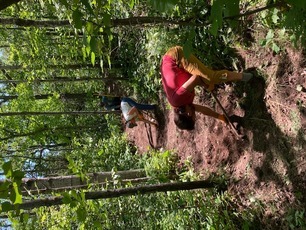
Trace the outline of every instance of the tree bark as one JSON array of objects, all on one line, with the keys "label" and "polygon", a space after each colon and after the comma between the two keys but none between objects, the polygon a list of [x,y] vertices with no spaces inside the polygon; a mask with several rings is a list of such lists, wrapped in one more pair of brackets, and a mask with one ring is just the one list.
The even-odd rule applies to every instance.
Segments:
[{"label": "tree bark", "polygon": [[0,24],[5,25],[14,25],[24,27],[35,27],[39,28],[44,27],[58,27],[69,26],[70,24],[69,20],[33,20],[29,19],[13,18],[0,18]]},{"label": "tree bark", "polygon": [[[216,188],[224,189],[224,186],[219,183],[204,180],[201,181],[185,182],[168,183],[149,185],[139,186],[127,188],[109,190],[92,192],[85,192],[85,199],[88,200],[103,199],[134,195],[161,192],[175,191],[186,190],[190,190],[208,188]],[[21,209],[27,210],[44,206],[48,207],[49,206],[59,205],[63,204],[63,196],[57,196],[55,197],[51,197],[43,199],[38,199],[30,201],[27,201],[17,206]],[[14,209],[13,204],[11,207],[12,211]]]},{"label": "tree bark", "polygon": [[[84,129],[95,129],[99,128],[96,126],[92,126],[93,125],[89,126],[73,126],[57,127],[53,128],[45,127],[38,129],[32,132],[24,133],[13,134],[9,136],[1,138],[0,137],[0,141],[4,141],[9,140],[15,138],[24,137],[28,137],[36,135],[42,133],[50,131],[55,132],[61,131],[61,133],[68,130],[76,130],[80,131]],[[101,123],[100,125],[102,125]]]},{"label": "tree bark", "polygon": [[[110,77],[106,78],[98,77],[95,78],[91,77],[70,78],[71,77],[55,77],[52,79],[36,79],[33,81],[31,81],[31,83],[40,83],[49,82],[53,83],[72,82],[91,81],[106,81],[104,82],[119,80],[128,80],[128,78],[122,77]],[[0,79],[0,84],[4,84],[15,83],[13,84],[24,83],[29,82],[28,80],[12,80]]]},{"label": "tree bark", "polygon": [[119,111],[71,111],[55,112],[51,111],[41,112],[30,112],[26,111],[28,112],[8,112],[0,113],[0,117],[9,116],[37,116],[46,115],[50,116],[57,115],[96,115],[109,114],[114,113],[112,114],[119,113],[121,112]]},{"label": "tree bark", "polygon": [[[186,25],[190,25],[190,20],[186,21],[187,20],[170,20],[163,17],[129,17],[131,18],[119,19],[112,19],[110,24],[112,27],[121,26],[150,24],[171,24]],[[5,25],[14,25],[24,27],[39,27],[37,28],[46,27],[56,27],[69,26],[70,24],[69,20],[32,20],[28,19],[12,18],[0,18],[0,24]]]},{"label": "tree bark", "polygon": [[233,16],[224,17],[224,20],[229,20],[236,19],[247,16],[263,11],[269,9],[285,6],[286,6],[288,5],[284,2],[280,2],[282,1],[279,2],[265,6],[266,7],[262,7],[251,11],[248,11],[242,14],[233,15]]},{"label": "tree bark", "polygon": [[[163,17],[154,17],[147,16],[143,17],[133,17],[121,19],[110,19],[110,25],[105,25],[113,27],[122,26],[131,26],[149,24],[163,24],[167,25],[172,24],[172,25],[191,26],[189,25],[198,26],[207,26],[207,22],[203,23],[194,22],[196,18],[188,18],[184,20],[180,19],[170,19]],[[15,25],[25,27],[52,27],[69,26],[70,24],[69,20],[35,20],[15,18],[0,18],[0,24],[5,25]],[[235,19],[248,15],[254,14],[265,10],[281,6],[286,4],[281,2],[279,3],[272,4],[261,8],[241,14],[236,15],[227,17],[224,17],[224,20],[228,20]]]},{"label": "tree bark", "polygon": [[[23,196],[30,195],[45,193],[49,193],[55,191],[57,192],[67,190],[76,189],[87,188],[90,184],[99,185],[106,183],[106,181],[112,181],[113,179],[112,172],[99,172],[95,173],[91,173],[87,174],[88,180],[83,180],[78,176],[74,175],[43,178],[23,178],[20,186],[21,190]],[[125,184],[129,181],[133,182],[147,181],[145,170],[141,169],[135,170],[120,171],[116,172],[116,173]],[[0,180],[0,187],[6,181],[4,180]]]},{"label": "tree bark", "polygon": [[[90,68],[100,68],[100,64],[94,64],[96,65],[79,63],[75,64],[53,65],[47,65],[46,67],[49,69],[73,69]],[[31,67],[27,68],[23,68],[23,66],[21,65],[0,65],[0,69],[5,70],[12,70],[29,69],[35,69]],[[120,69],[120,66],[119,67]]]}]

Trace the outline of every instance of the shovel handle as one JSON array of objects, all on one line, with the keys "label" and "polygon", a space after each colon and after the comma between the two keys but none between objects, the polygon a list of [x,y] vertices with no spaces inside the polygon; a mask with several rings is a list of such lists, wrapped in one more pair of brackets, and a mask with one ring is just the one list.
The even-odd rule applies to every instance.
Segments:
[{"label": "shovel handle", "polygon": [[230,120],[228,115],[224,108],[221,104],[220,102],[214,93],[212,91],[210,92],[213,97],[223,112],[224,115],[228,122],[228,123],[233,131],[234,133],[237,137],[239,139],[241,138],[233,124]]}]

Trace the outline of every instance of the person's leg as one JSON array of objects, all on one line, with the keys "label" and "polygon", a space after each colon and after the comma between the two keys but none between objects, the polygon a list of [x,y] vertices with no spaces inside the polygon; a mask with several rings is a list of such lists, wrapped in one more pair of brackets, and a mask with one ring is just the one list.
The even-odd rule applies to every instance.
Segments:
[{"label": "person's leg", "polygon": [[176,47],[175,51],[178,53],[172,57],[177,57],[178,64],[182,67],[187,71],[193,75],[197,75],[203,78],[203,80],[207,85],[211,85],[218,84],[222,82],[224,82],[242,80],[242,78],[243,74],[226,70],[215,71],[211,69],[206,66],[197,58],[193,55],[191,54],[189,58],[187,59],[184,55],[182,47]]},{"label": "person's leg", "polygon": [[140,104],[136,102],[130,98],[125,98],[127,97],[123,98],[122,97],[122,101],[129,103],[131,106],[135,107],[140,110],[154,110],[155,108],[155,106],[154,105],[144,104]]}]

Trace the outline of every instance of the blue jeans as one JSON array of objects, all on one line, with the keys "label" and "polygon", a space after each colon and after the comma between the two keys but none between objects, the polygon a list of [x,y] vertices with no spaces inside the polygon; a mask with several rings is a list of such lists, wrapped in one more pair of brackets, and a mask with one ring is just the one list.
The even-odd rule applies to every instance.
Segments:
[{"label": "blue jeans", "polygon": [[137,103],[133,100],[129,98],[124,97],[123,99],[122,97],[122,101],[125,102],[126,102],[132,106],[135,107],[140,110],[154,110],[155,106],[154,105],[146,104],[141,104]]}]

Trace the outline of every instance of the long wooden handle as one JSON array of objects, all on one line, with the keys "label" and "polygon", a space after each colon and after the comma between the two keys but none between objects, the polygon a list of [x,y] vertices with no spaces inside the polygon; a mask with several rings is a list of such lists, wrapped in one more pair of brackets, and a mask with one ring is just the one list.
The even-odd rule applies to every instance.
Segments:
[{"label": "long wooden handle", "polygon": [[214,93],[212,91],[210,92],[212,96],[213,96],[215,100],[218,104],[221,109],[222,109],[223,113],[229,124],[234,133],[237,137],[237,138],[241,139],[241,138],[233,124],[229,118],[229,117],[223,106],[222,106],[220,102]]}]

